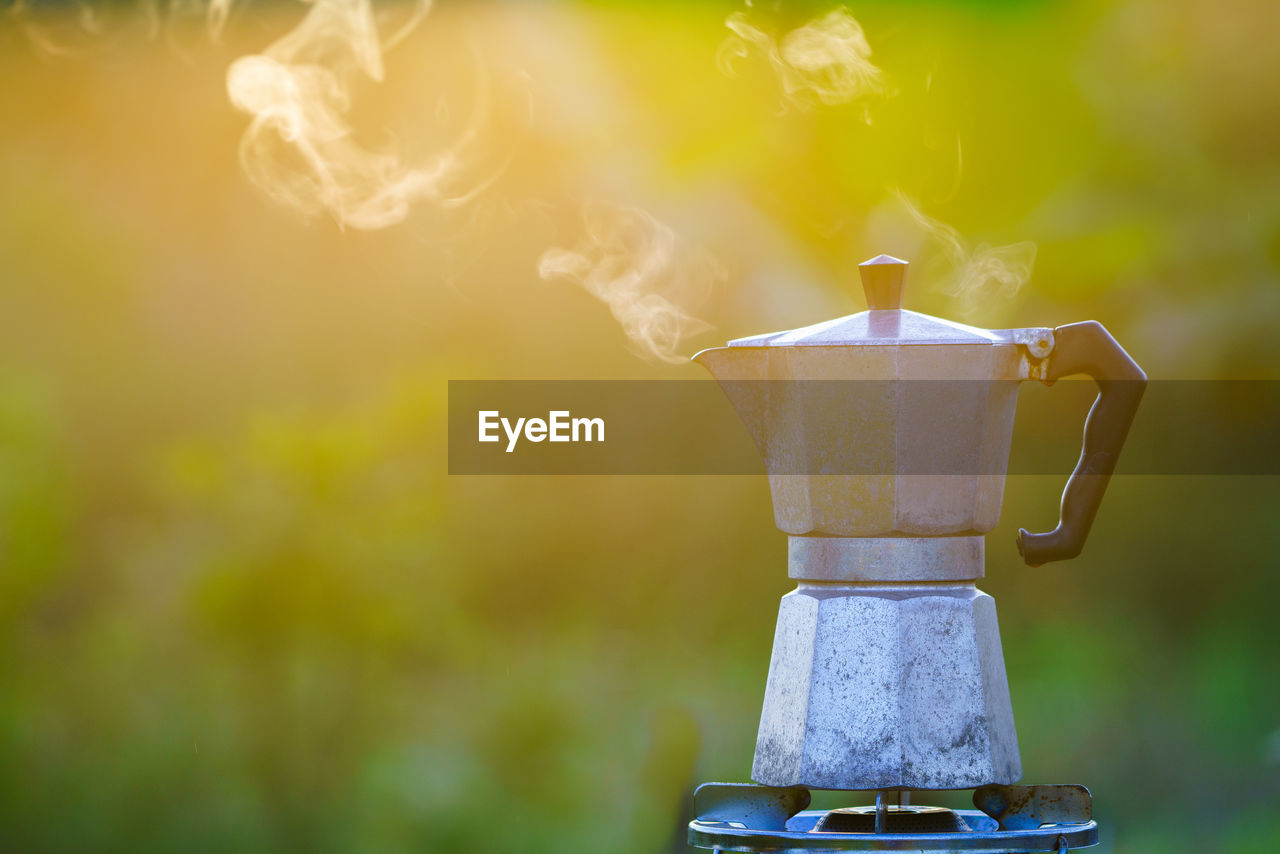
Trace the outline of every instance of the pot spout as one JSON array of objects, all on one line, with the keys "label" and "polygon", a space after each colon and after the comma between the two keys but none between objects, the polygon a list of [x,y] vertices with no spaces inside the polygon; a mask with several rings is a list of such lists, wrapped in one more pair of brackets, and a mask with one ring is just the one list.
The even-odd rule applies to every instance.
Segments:
[{"label": "pot spout", "polygon": [[693,356],[693,360],[706,368],[719,385],[740,419],[759,448],[764,449],[767,400],[767,380],[769,373],[769,347],[719,347],[704,350]]}]

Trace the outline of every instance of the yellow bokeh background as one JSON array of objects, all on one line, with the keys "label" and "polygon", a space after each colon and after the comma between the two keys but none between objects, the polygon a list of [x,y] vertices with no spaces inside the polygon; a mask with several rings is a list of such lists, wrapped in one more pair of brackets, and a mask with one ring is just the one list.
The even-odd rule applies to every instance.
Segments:
[{"label": "yellow bokeh background", "polygon": [[[298,24],[301,4],[236,5],[217,40],[198,9],[7,7],[0,29],[0,796],[0,849],[14,850],[675,852],[697,781],[747,779],[786,554],[762,478],[449,477],[445,461],[448,379],[699,379],[700,367],[642,359],[603,303],[569,281],[539,277],[541,254],[582,240],[584,202],[638,207],[671,229],[682,252],[713,256],[722,272],[693,311],[710,328],[679,343],[682,352],[861,310],[855,264],[882,251],[911,259],[906,306],[990,328],[1101,320],[1155,379],[1268,379],[1280,372],[1280,54],[1274,49],[1280,6],[1266,2],[882,2],[852,5],[891,91],[845,104],[794,103],[761,53],[717,64],[735,3],[559,3],[445,2],[386,57],[386,79],[356,84],[351,117],[361,145],[427,161],[476,115],[477,90],[492,98],[480,125],[486,186],[464,205],[417,204],[404,221],[368,232],[280,207],[247,178],[237,152],[248,118],[227,99],[226,68]],[[1017,562],[1013,532],[1052,524],[1062,478],[1012,477],[1000,528],[989,537],[986,589],[997,598],[1027,781],[1088,784],[1110,853],[1280,851],[1280,675],[1276,668],[1280,500],[1272,477],[1118,477],[1081,559],[1032,571]],[[1035,272],[1017,292],[950,296],[944,247],[904,211],[903,196],[975,247],[1035,242]],[[829,7],[789,3],[750,15],[772,33],[800,26]]]}]

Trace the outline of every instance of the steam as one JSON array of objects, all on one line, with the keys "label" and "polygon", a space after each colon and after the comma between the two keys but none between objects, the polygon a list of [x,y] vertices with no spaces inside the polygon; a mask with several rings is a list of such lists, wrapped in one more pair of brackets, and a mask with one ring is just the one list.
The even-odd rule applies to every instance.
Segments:
[{"label": "steam", "polygon": [[207,25],[212,38],[216,41],[220,39],[231,11],[232,0],[210,0],[206,14]]},{"label": "steam", "polygon": [[397,153],[370,150],[357,142],[347,117],[351,104],[351,86],[362,76],[376,82],[384,78],[382,54],[410,33],[430,11],[430,0],[419,0],[409,21],[384,42],[380,36],[370,0],[307,0],[312,7],[299,25],[260,54],[237,59],[228,70],[227,87],[233,105],[254,117],[241,140],[240,159],[250,179],[274,200],[307,216],[328,212],[342,225],[360,229],[379,229],[405,220],[414,201],[425,200],[449,205],[462,203],[483,189],[487,182],[473,179],[463,185],[487,103],[481,88],[476,117],[454,144],[426,163],[409,163]]},{"label": "steam", "polygon": [[542,254],[538,268],[542,279],[562,278],[576,283],[606,304],[628,337],[643,354],[672,363],[683,363],[688,359],[675,351],[685,338],[711,327],[689,313],[703,303],[712,285],[725,275],[717,262],[709,254],[681,247],[673,230],[638,207],[587,202],[581,211],[586,235],[575,249],[551,248]]},{"label": "steam", "polygon": [[[220,42],[222,34],[229,19],[234,0],[140,0],[139,4],[147,18],[151,23],[151,33],[153,37],[159,34],[163,17],[167,23],[203,18],[206,32],[213,43]],[[161,3],[164,7],[162,15]]]},{"label": "steam", "polygon": [[960,301],[963,307],[968,308],[983,300],[995,297],[1012,298],[1030,278],[1037,250],[1036,243],[1026,241],[1000,246],[993,246],[983,243],[972,249],[954,227],[923,214],[905,195],[898,193],[898,197],[913,220],[939,245],[953,271],[943,290]]},{"label": "steam", "polygon": [[871,49],[861,26],[846,7],[837,7],[825,15],[814,19],[784,35],[780,41],[750,22],[746,13],[736,12],[727,17],[726,26],[733,34],[721,46],[717,60],[722,72],[734,75],[733,60],[746,58],[754,51],[764,55],[772,66],[787,100],[799,109],[809,109],[819,103],[830,106],[844,104],[888,93],[882,70],[871,62]]},{"label": "steam", "polygon": [[[75,53],[75,48],[68,42],[58,40],[54,35],[55,28],[38,22],[38,14],[41,10],[25,0],[15,0],[6,11],[11,20],[15,22],[27,40],[36,50],[49,57],[59,57]],[[101,21],[92,7],[83,2],[76,2],[74,6],[75,36],[98,37],[103,29]],[[67,31],[65,27],[59,27],[63,34]]]},{"label": "steam", "polygon": [[[114,14],[121,11],[108,3],[79,0],[64,4],[49,4],[34,0],[14,0],[6,11],[19,27],[31,45],[46,55],[53,57],[77,54],[96,45],[103,38],[118,34],[131,24],[131,18]],[[215,43],[219,41],[236,0],[136,0],[138,17],[144,25],[148,37],[154,39],[163,34],[172,37],[172,25],[194,18],[203,18],[210,40]],[[70,15],[56,13],[68,11],[75,13]]]}]

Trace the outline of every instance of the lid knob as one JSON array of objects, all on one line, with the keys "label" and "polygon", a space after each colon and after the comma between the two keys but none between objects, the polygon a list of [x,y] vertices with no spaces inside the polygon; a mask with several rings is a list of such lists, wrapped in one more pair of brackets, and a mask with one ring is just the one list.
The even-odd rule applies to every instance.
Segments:
[{"label": "lid knob", "polygon": [[859,264],[859,270],[868,305],[871,310],[895,310],[901,308],[902,289],[908,262],[891,256],[882,254]]}]

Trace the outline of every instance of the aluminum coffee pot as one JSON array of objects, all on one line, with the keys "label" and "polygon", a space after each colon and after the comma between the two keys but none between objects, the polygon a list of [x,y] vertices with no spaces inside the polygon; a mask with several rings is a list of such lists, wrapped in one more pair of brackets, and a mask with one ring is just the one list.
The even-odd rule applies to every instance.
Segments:
[{"label": "aluminum coffee pot", "polygon": [[716,377],[763,454],[778,527],[789,535],[789,575],[799,583],[781,602],[752,772],[752,779],[767,786],[853,790],[958,789],[1017,782],[1022,772],[993,599],[974,586],[984,573],[984,536],[999,519],[1019,382],[1085,374],[1096,381],[1100,392],[1086,421],[1082,456],[1063,493],[1059,525],[1048,533],[1019,532],[1017,547],[1031,566],[1076,557],[1084,543],[1145,387],[1145,374],[1100,324],[1092,321],[1051,328],[984,330],[900,308],[907,262],[883,255],[859,265],[869,310],[808,327],[738,339],[694,356]]}]

